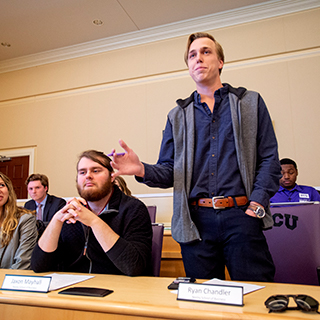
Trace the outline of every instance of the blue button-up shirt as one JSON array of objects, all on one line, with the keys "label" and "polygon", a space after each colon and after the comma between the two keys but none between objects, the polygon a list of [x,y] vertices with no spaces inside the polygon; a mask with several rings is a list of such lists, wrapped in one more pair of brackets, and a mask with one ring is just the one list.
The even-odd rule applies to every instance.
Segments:
[{"label": "blue button-up shirt", "polygon": [[[200,95],[194,91],[195,128],[194,161],[192,178],[189,199],[204,197],[221,196],[238,196],[246,194],[238,166],[229,101],[229,86],[225,85],[214,93],[215,102],[212,114],[206,103],[201,103]],[[256,178],[253,187],[253,191],[249,200],[258,202],[265,207],[278,188],[281,175],[276,142],[269,114],[262,98],[259,95],[258,106],[257,158]],[[138,181],[143,182],[152,187],[168,188],[173,186],[174,145],[173,140],[172,125],[168,119],[163,135],[158,161],[156,165],[145,164],[146,175],[145,179],[137,178]]]},{"label": "blue button-up shirt", "polygon": [[196,92],[194,93],[195,107],[195,160],[201,159],[201,161],[194,161],[193,175],[192,178],[190,198],[208,197],[217,196],[232,196],[245,195],[245,189],[242,182],[238,165],[235,146],[228,93],[228,87],[225,86],[214,93],[215,102],[213,111],[212,113],[206,103],[201,103],[201,96]]},{"label": "blue button-up shirt", "polygon": [[35,202],[37,206],[36,210],[38,213],[39,206],[41,203],[42,207],[42,215],[43,217],[44,209],[46,204],[47,198],[48,197],[46,194],[46,196],[43,201],[42,201],[39,203],[38,204],[35,200]]}]

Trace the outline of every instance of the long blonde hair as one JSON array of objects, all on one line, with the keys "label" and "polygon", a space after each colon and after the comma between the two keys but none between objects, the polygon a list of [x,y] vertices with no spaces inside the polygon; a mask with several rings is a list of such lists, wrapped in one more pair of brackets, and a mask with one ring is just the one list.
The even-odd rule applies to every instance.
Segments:
[{"label": "long blonde hair", "polygon": [[1,247],[8,245],[12,238],[14,232],[18,225],[20,217],[24,214],[29,213],[33,213],[26,209],[17,206],[17,198],[11,180],[7,176],[0,172],[0,177],[5,184],[8,190],[8,201],[4,204],[2,212],[2,219],[1,230],[2,234],[1,239]]},{"label": "long blonde hair", "polygon": [[118,182],[118,185],[121,191],[127,195],[132,197],[132,194],[126,183],[125,179],[120,176],[117,176],[115,179],[115,183],[117,184]]}]

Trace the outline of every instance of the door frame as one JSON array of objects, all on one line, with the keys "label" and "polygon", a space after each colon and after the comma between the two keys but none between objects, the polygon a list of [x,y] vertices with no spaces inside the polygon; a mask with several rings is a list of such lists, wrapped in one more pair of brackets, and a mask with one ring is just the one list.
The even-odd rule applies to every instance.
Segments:
[{"label": "door frame", "polygon": [[[0,155],[8,157],[14,157],[25,156],[29,156],[29,174],[30,176],[33,172],[34,174],[35,164],[35,155],[36,147],[27,147],[27,148],[7,149],[0,149]],[[25,202],[25,200],[21,199],[17,201],[19,202]]]}]

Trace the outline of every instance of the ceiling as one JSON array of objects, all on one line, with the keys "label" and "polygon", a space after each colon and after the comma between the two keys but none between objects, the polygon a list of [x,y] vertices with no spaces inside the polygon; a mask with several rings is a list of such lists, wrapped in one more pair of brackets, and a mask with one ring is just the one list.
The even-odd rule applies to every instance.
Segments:
[{"label": "ceiling", "polygon": [[[129,33],[148,29],[190,19],[258,4],[269,2],[265,0],[0,0],[0,61],[21,57],[98,40]],[[93,20],[102,20],[102,25],[94,25]]]}]

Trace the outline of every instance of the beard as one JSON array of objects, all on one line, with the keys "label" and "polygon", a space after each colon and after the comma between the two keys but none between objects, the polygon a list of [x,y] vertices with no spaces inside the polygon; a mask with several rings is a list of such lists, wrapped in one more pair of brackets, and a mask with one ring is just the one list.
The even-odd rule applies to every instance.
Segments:
[{"label": "beard", "polygon": [[79,195],[87,201],[92,202],[98,201],[102,199],[111,193],[113,186],[113,185],[109,179],[100,189],[90,188],[86,190],[84,190],[77,182],[77,188]]}]

